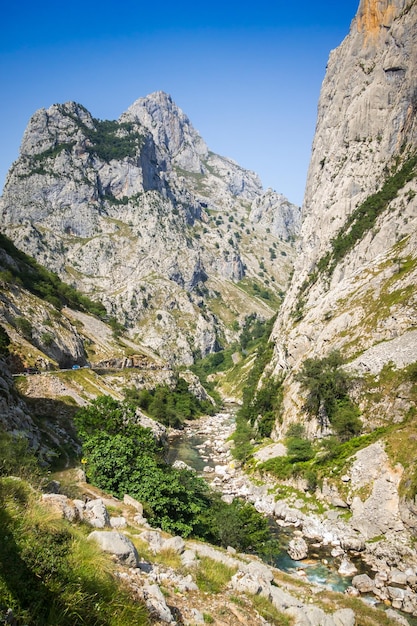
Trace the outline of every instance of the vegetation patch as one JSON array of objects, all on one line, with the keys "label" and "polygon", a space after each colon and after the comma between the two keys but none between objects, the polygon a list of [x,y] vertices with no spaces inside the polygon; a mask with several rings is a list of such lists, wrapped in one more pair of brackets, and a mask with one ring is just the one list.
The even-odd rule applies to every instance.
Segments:
[{"label": "vegetation patch", "polygon": [[157,443],[151,430],[136,424],[135,407],[130,404],[118,402],[107,396],[102,396],[76,414],[75,423],[83,445],[82,453],[87,477],[90,482],[119,498],[129,494],[144,504],[145,514],[152,526],[161,528],[165,531],[186,537],[192,535],[226,547],[230,544],[238,550],[255,551],[261,554],[270,552],[274,544],[267,520],[250,504],[235,501],[229,505],[222,501],[220,495],[209,488],[206,482],[192,471],[174,468],[164,461],[164,449]]},{"label": "vegetation patch", "polygon": [[237,570],[237,568],[230,567],[225,564],[207,557],[201,557],[196,575],[196,582],[199,589],[204,592],[216,594],[224,591],[227,585]]},{"label": "vegetation patch", "polygon": [[265,302],[271,309],[276,310],[278,309],[281,303],[281,299],[270,289],[267,288],[264,284],[254,280],[247,278],[243,278],[238,284],[241,289],[247,293],[251,297],[259,298]]},{"label": "vegetation patch", "polygon": [[297,322],[303,317],[305,303],[304,294],[317,280],[320,275],[331,276],[338,263],[359,243],[367,233],[375,227],[378,218],[387,209],[389,205],[396,197],[398,193],[406,184],[417,176],[417,154],[409,157],[397,171],[387,178],[379,191],[371,195],[353,211],[337,234],[331,241],[331,248],[317,263],[316,268],[303,283],[300,288],[298,302],[293,312],[293,316]]},{"label": "vegetation patch", "polygon": [[143,410],[155,419],[170,427],[178,428],[182,426],[185,420],[194,419],[202,415],[213,415],[217,408],[208,400],[199,400],[195,395],[190,392],[188,383],[179,376],[174,388],[164,385],[158,385],[152,390],[145,389],[139,390],[134,386],[129,389],[125,389],[125,398],[131,403]]},{"label": "vegetation patch", "polygon": [[77,626],[92,624],[96,626],[123,626],[129,623],[144,625],[148,623],[146,609],[141,603],[135,602],[113,576],[114,566],[110,558],[99,550],[94,543],[87,540],[85,527],[71,527],[66,521],[56,518],[54,514],[39,506],[33,485],[38,487],[42,479],[42,473],[33,454],[29,450],[26,443],[1,431],[0,440],[2,462],[0,470],[0,612],[3,616],[11,608],[17,624]]},{"label": "vegetation patch", "polygon": [[4,234],[0,233],[0,247],[4,249],[14,262],[9,264],[3,261],[7,269],[1,272],[1,279],[11,285],[21,285],[30,292],[52,304],[55,308],[60,309],[64,306],[84,311],[104,319],[107,313],[104,305],[98,302],[94,302],[71,286],[61,281],[57,274],[46,269],[37,263],[34,259],[18,249]]},{"label": "vegetation patch", "polygon": [[352,212],[339,232],[331,242],[331,250],[317,263],[317,269],[320,273],[324,271],[330,275],[334,270],[336,266],[370,230],[374,227],[377,219],[387,208],[407,182],[416,177],[417,155],[413,155],[405,161],[401,168],[388,178],[383,185],[381,190],[370,196]]}]

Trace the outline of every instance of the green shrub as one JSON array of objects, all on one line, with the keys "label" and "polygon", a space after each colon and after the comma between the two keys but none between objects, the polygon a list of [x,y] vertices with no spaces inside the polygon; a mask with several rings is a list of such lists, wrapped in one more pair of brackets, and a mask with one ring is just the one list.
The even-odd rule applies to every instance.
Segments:
[{"label": "green shrub", "polygon": [[7,332],[4,328],[4,327],[0,325],[0,356],[6,356],[9,352],[10,338]]},{"label": "green shrub", "polygon": [[19,318],[15,318],[15,322],[16,328],[21,335],[27,340],[31,340],[32,336],[33,329],[31,324],[26,318],[22,317],[17,317]]},{"label": "green shrub", "polygon": [[232,545],[238,549],[255,549],[260,552],[267,549],[271,538],[267,521],[251,505],[235,502],[231,505],[224,503],[216,492],[211,491],[204,480],[191,471],[173,468],[165,463],[161,447],[157,444],[151,431],[134,423],[134,408],[128,404],[118,402],[108,397],[102,397],[92,402],[90,406],[80,410],[74,419],[83,443],[84,464],[87,477],[92,483],[120,498],[126,493],[138,499],[144,504],[146,515],[153,526],[159,526],[169,533],[206,538],[222,545]]},{"label": "green shrub", "polygon": [[296,437],[292,437],[287,440],[287,456],[291,463],[310,460],[314,456],[314,452],[312,444],[310,440],[304,438]]},{"label": "green shrub", "polygon": [[166,425],[172,427],[177,428],[182,426],[185,420],[194,419],[204,414],[214,415],[215,408],[209,400],[200,400],[193,394],[189,390],[188,384],[183,378],[179,377],[173,389],[166,385],[158,385],[152,390],[138,390],[133,387],[129,389],[125,389],[125,397],[128,401],[142,409],[157,420]]},{"label": "green shrub", "polygon": [[350,439],[359,435],[362,430],[362,421],[359,419],[360,413],[359,409],[349,399],[345,399],[338,402],[331,420],[333,430],[342,442],[348,441]]},{"label": "green shrub", "polygon": [[53,341],[53,336],[52,334],[48,332],[44,332],[41,336],[41,341],[44,346],[48,347],[52,345]]},{"label": "green shrub", "polygon": [[204,519],[207,529],[206,538],[210,541],[223,547],[232,546],[240,551],[248,553],[256,553],[262,556],[268,556],[278,549],[276,542],[272,539],[268,520],[258,512],[252,504],[236,499],[230,504],[224,503],[217,494],[212,494],[210,508],[206,511]]}]

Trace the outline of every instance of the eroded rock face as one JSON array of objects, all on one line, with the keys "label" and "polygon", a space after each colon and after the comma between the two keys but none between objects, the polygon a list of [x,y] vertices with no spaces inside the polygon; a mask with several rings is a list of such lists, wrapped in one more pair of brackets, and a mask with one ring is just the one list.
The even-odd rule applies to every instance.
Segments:
[{"label": "eroded rock face", "polygon": [[[242,320],[250,312],[266,318],[273,314],[270,299],[285,288],[293,258],[293,240],[299,231],[300,209],[272,190],[264,191],[258,176],[230,160],[211,153],[187,117],[164,92],[157,92],[138,100],[115,122],[99,122],[81,105],[71,102],[36,111],[23,136],[20,157],[11,168],[0,205],[5,231],[17,245],[92,297],[99,297],[110,314],[131,329],[131,335],[173,362],[191,363],[196,353],[204,355],[218,349],[220,340],[232,340],[237,331],[230,331],[230,315]],[[245,277],[256,282],[262,296],[269,292],[266,298],[243,296],[237,285]],[[219,300],[222,306],[210,307],[212,298]]]},{"label": "eroded rock face", "polygon": [[[406,259],[414,259],[416,247],[417,185],[414,175],[399,185],[392,200],[383,206],[377,218],[364,227],[351,249],[340,255],[331,241],[348,236],[351,226],[350,219],[365,200],[382,189],[403,166],[415,153],[417,146],[417,125],[415,91],[417,52],[417,6],[404,0],[387,1],[363,0],[346,38],[330,56],[319,102],[317,123],[305,193],[301,234],[293,279],[273,332],[276,345],[274,359],[275,371],[296,372],[307,357],[324,357],[333,349],[340,349],[346,357],[355,356],[358,371],[377,374],[391,357],[396,367],[403,367],[417,358],[411,346],[415,301],[416,263],[406,265]],[[291,375],[286,380],[285,408],[283,426],[277,426],[277,437],[301,413],[303,401],[298,386]],[[404,403],[384,407],[398,420],[404,413]],[[317,428],[317,424],[310,424],[311,435]]]}]

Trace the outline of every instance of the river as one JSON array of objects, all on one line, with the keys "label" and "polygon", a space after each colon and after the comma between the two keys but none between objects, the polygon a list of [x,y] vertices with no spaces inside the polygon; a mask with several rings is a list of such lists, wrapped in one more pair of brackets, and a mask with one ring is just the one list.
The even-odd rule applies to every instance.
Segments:
[{"label": "river", "polygon": [[[187,423],[183,431],[178,431],[170,440],[168,463],[182,462],[193,469],[207,480],[211,486],[222,492],[225,498],[242,497],[253,501],[255,497],[262,497],[262,489],[250,483],[248,477],[234,467],[228,440],[234,429],[234,421],[235,409],[231,407],[228,411]],[[286,550],[289,542],[297,532],[293,527],[279,527],[273,517],[269,516],[273,530],[279,540],[281,549],[273,561],[274,565],[284,571],[302,576],[313,582],[335,591],[343,591],[350,586],[352,577],[339,575],[337,570],[339,563],[330,555],[330,551],[310,545],[309,558],[301,561],[295,561],[290,558]],[[355,563],[358,570],[362,570],[361,563]],[[266,489],[264,489],[265,497],[271,499]]]}]

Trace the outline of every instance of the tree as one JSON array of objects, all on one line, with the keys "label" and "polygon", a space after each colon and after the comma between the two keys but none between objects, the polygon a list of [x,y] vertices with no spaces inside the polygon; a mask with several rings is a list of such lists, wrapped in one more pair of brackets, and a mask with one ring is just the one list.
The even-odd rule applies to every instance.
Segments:
[{"label": "tree", "polygon": [[7,332],[2,325],[1,327],[0,325],[0,356],[5,356],[9,353],[10,338]]},{"label": "tree", "polygon": [[348,395],[351,380],[349,376],[341,367],[343,361],[338,351],[333,351],[328,356],[321,359],[307,359],[296,378],[301,384],[302,389],[308,393],[304,407],[308,414],[317,417],[323,428],[325,419],[327,418],[341,441],[345,441],[360,433],[362,425],[359,416],[359,411]]},{"label": "tree", "polygon": [[16,329],[21,333],[24,338],[30,341],[32,338],[32,327],[31,323],[25,318],[23,317],[19,317],[15,319]]},{"label": "tree", "polygon": [[339,401],[332,419],[332,426],[339,439],[344,442],[360,434],[362,429],[362,423],[359,417],[360,413],[358,408],[349,400]]},{"label": "tree", "polygon": [[346,398],[349,385],[349,375],[339,368],[343,362],[339,351],[333,351],[328,356],[321,359],[307,359],[303,364],[302,369],[296,377],[301,384],[302,389],[308,392],[304,408],[311,415],[317,416],[322,404],[330,420],[334,412],[337,400]]},{"label": "tree", "polygon": [[129,423],[134,422],[135,414],[135,410],[133,406],[127,403],[121,403],[110,396],[101,396],[92,401],[90,405],[79,410],[74,419],[78,434],[82,440],[86,440],[97,432],[102,431],[106,432],[110,434],[115,434],[127,427]]}]

